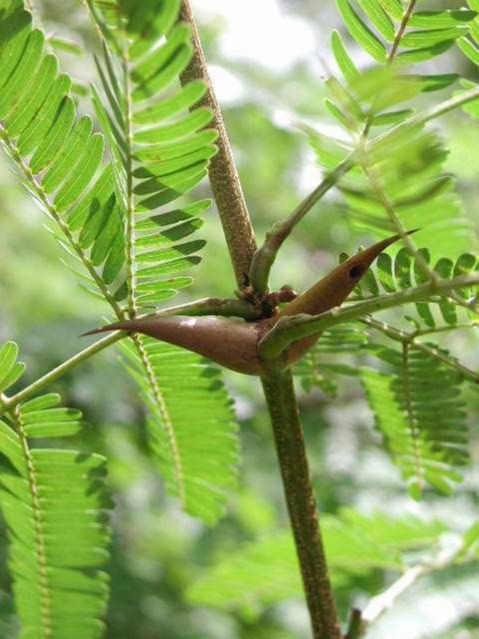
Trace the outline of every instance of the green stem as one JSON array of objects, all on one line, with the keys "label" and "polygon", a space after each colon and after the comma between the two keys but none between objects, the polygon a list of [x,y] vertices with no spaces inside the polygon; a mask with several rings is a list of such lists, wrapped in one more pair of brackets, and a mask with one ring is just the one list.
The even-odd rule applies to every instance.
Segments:
[{"label": "green stem", "polygon": [[465,92],[420,112],[408,119],[400,123],[374,138],[368,143],[367,148],[368,152],[375,148],[381,144],[388,144],[391,139],[396,136],[415,127],[421,126],[432,120],[475,100],[479,99],[479,86]]},{"label": "green stem", "polygon": [[300,422],[291,372],[283,369],[279,362],[275,362],[261,379],[272,422],[275,442],[291,524],[295,541],[308,606],[315,639],[341,639],[341,634],[334,596],[332,591],[319,522],[319,515],[316,508],[302,428]]},{"label": "green stem", "polygon": [[168,308],[149,315],[149,317],[160,317],[174,315],[187,315],[198,316],[213,315],[227,317],[240,317],[248,321],[259,320],[262,316],[261,310],[247,301],[233,298],[229,299],[213,298],[205,298],[199,300]]},{"label": "green stem", "polygon": [[360,319],[369,314],[409,303],[413,303],[424,300],[441,291],[447,291],[464,288],[474,285],[479,285],[479,275],[474,276],[462,276],[448,280],[442,280],[436,285],[430,282],[420,286],[385,295],[345,308],[336,307],[317,316],[301,315],[283,318],[273,327],[259,343],[260,356],[266,361],[275,360],[290,344],[302,338],[317,334],[334,325]]},{"label": "green stem", "polygon": [[272,229],[268,232],[264,243],[256,252],[253,257],[249,274],[249,280],[256,293],[262,294],[267,292],[270,272],[279,251],[284,242],[296,226],[322,197],[355,165],[354,153],[344,160],[331,172],[325,176],[321,182],[299,205],[285,220],[274,225]]},{"label": "green stem", "polygon": [[16,394],[10,397],[2,396],[2,400],[0,404],[0,415],[11,410],[20,403],[36,395],[41,391],[60,378],[69,371],[90,358],[121,339],[127,335],[122,332],[117,332],[98,341],[94,344],[81,351]]},{"label": "green stem", "polygon": [[130,67],[127,38],[126,34],[123,34],[123,41],[121,54],[121,58],[123,82],[124,116],[123,120],[126,151],[125,171],[126,177],[126,263],[128,290],[128,310],[130,319],[134,319],[137,315],[136,292],[136,233],[135,214],[136,216],[133,188],[133,142]]},{"label": "green stem", "polygon": [[479,384],[479,374],[461,364],[454,359],[449,357],[433,346],[417,341],[419,337],[472,327],[475,325],[465,324],[459,324],[454,326],[440,327],[432,329],[419,330],[407,333],[383,322],[378,321],[372,318],[364,318],[361,321],[368,326],[383,333],[392,339],[402,344],[410,343],[419,349],[442,362],[446,365],[460,373],[466,379],[475,384]]}]

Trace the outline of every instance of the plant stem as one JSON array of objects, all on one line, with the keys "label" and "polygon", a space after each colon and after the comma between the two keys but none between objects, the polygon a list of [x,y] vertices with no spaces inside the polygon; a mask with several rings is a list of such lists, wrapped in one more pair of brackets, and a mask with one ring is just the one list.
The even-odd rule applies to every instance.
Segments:
[{"label": "plant stem", "polygon": [[427,299],[441,291],[450,291],[455,289],[466,288],[472,285],[479,285],[479,275],[473,275],[457,277],[449,280],[442,280],[437,284],[430,282],[417,287],[385,295],[344,308],[337,307],[316,316],[306,314],[283,318],[271,329],[259,343],[261,357],[267,361],[275,360],[290,344],[302,338],[317,334],[334,325],[360,319],[369,314],[409,303],[413,303]]},{"label": "plant stem", "polygon": [[192,80],[202,79],[207,85],[208,91],[202,102],[204,106],[210,107],[214,115],[213,126],[217,129],[219,136],[217,143],[219,153],[210,161],[209,176],[229,251],[239,288],[246,286],[251,260],[256,250],[256,241],[248,210],[242,189],[220,107],[209,75],[207,64],[196,22],[193,15],[189,0],[182,0],[180,17],[191,26],[193,39],[194,51],[193,59],[188,68],[181,76],[181,80],[184,85]]},{"label": "plant stem", "polygon": [[121,339],[127,335],[123,332],[117,332],[100,340],[83,350],[64,362],[60,365],[43,376],[27,387],[10,397],[2,396],[2,400],[0,403],[0,415],[11,410],[21,402],[33,397],[45,388],[60,378],[68,371],[72,369]]},{"label": "plant stem", "polygon": [[356,161],[353,153],[344,160],[332,171],[325,176],[321,182],[298,206],[285,220],[274,225],[272,229],[268,232],[264,243],[256,252],[252,259],[249,277],[251,284],[256,292],[261,294],[267,291],[270,272],[279,251],[284,242],[296,226],[312,208],[354,165]]},{"label": "plant stem", "polygon": [[367,317],[360,321],[368,326],[383,333],[392,339],[402,344],[411,343],[417,348],[437,359],[458,372],[466,379],[475,384],[479,384],[479,375],[475,372],[456,361],[454,358],[449,357],[433,346],[417,341],[420,337],[427,335],[442,333],[455,330],[473,327],[475,325],[467,324],[460,324],[453,326],[440,327],[433,329],[418,330],[408,333],[382,322]]},{"label": "plant stem", "polygon": [[131,85],[130,78],[130,62],[126,32],[122,36],[121,57],[121,63],[123,87],[123,134],[125,145],[126,211],[126,262],[128,297],[128,312],[130,319],[134,319],[137,314],[136,291],[137,280],[136,273],[136,215],[134,195],[133,172],[133,142]]},{"label": "plant stem", "polygon": [[262,383],[272,422],[276,447],[290,519],[294,537],[315,639],[341,639],[341,634],[334,596],[332,590],[324,551],[314,493],[311,481],[303,433],[299,417],[291,373],[276,362],[262,379]]},{"label": "plant stem", "polygon": [[417,0],[409,0],[409,2],[406,10],[398,30],[394,39],[393,45],[389,54],[388,59],[388,63],[393,62],[401,42],[403,36],[414,10]]},{"label": "plant stem", "polygon": [[368,142],[367,148],[368,152],[382,144],[388,144],[390,140],[401,133],[423,125],[430,121],[471,102],[479,99],[479,86],[448,99],[441,103],[430,107],[421,111],[415,115],[389,129]]}]

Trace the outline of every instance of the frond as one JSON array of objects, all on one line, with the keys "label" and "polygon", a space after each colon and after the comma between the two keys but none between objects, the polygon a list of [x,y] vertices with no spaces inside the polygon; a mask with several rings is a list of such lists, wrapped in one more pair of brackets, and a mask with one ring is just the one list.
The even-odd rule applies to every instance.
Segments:
[{"label": "frond", "polygon": [[[462,375],[419,345],[405,341],[400,350],[389,346],[371,345],[370,352],[387,364],[390,373],[384,373],[365,368],[360,373],[370,406],[374,413],[377,427],[383,434],[387,448],[407,483],[412,496],[418,500],[428,485],[445,494],[451,494],[455,483],[462,481],[461,469],[470,461],[467,450],[468,431],[464,401],[462,395]],[[438,348],[437,344],[426,344],[434,351],[440,351],[446,358],[450,357],[447,351]]]},{"label": "frond", "polygon": [[[422,231],[417,233],[417,237],[436,258],[445,256],[453,259],[473,248],[471,224],[465,217],[461,201],[455,191],[455,179],[442,171],[447,154],[437,133],[415,128],[389,137],[382,143],[378,140],[372,147],[368,157],[369,166],[380,176],[381,188],[405,229],[421,227]],[[356,228],[386,237],[395,227],[385,209],[384,203],[373,188],[367,175],[358,166],[355,171],[344,177],[337,186],[344,198],[352,223]],[[353,143],[331,139],[309,128],[307,132],[310,143],[317,156],[319,164],[328,171],[355,149]]]},{"label": "frond", "polygon": [[[339,161],[354,154],[358,167],[343,178],[338,186],[346,201],[354,226],[382,235],[390,233],[391,229],[425,227],[423,243],[437,256],[455,257],[472,248],[472,228],[463,213],[461,201],[454,192],[455,180],[444,172],[444,163],[447,155],[439,135],[414,124],[414,104],[408,104],[421,94],[445,89],[460,79],[457,74],[422,74],[410,70],[416,63],[436,57],[451,47],[456,41],[462,46],[477,29],[476,11],[408,11],[400,0],[336,0],[345,24],[352,38],[377,63],[372,67],[360,70],[355,64],[339,32],[333,32],[332,50],[342,78],[331,77],[326,83],[328,94],[324,104],[346,136],[336,139],[307,129],[310,142],[317,155],[319,164],[328,171],[334,169]],[[467,109],[475,109],[475,102],[471,102]]]},{"label": "frond", "polygon": [[198,202],[180,210],[167,208],[171,203],[190,192],[207,174],[209,161],[215,154],[216,130],[207,128],[214,116],[209,109],[199,105],[207,90],[203,82],[195,81],[179,86],[178,79],[186,70],[193,56],[190,27],[177,21],[180,4],[178,0],[152,0],[139,4],[95,3],[104,19],[103,30],[110,34],[111,50],[104,49],[103,64],[97,63],[104,96],[104,100],[95,92],[94,105],[116,153],[117,176],[127,218],[128,264],[128,293],[130,307],[140,311],[144,308],[154,306],[175,295],[176,290],[192,282],[191,278],[180,275],[190,270],[201,261],[199,254],[205,243],[202,239],[190,239],[203,225],[202,215],[209,207],[208,201]]},{"label": "frond", "polygon": [[[9,567],[11,572],[17,613],[21,624],[20,638],[31,639],[50,637],[69,639],[89,639],[101,636],[109,589],[107,575],[102,570],[108,559],[109,529],[106,510],[112,506],[105,487],[106,460],[102,456],[71,450],[35,446],[38,439],[75,435],[82,429],[80,411],[59,407],[60,397],[51,393],[25,402],[0,418],[0,505],[5,519],[9,544]],[[0,349],[0,359],[5,366],[1,387],[5,391],[15,377],[16,346],[10,343]]]},{"label": "frond", "polygon": [[417,11],[412,14],[407,22],[405,32],[401,35],[399,27],[406,20],[406,8],[400,0],[337,0],[337,4],[344,22],[351,36],[362,49],[378,63],[384,64],[392,58],[387,46],[397,42],[397,61],[402,64],[412,64],[425,61],[437,57],[449,49],[457,39],[463,37],[468,33],[471,23],[477,15],[475,11],[454,10],[434,11]]},{"label": "frond", "polygon": [[8,19],[3,20],[0,29],[0,141],[23,183],[46,213],[56,224],[56,233],[61,235],[61,242],[75,261],[79,262],[88,283],[114,304],[121,299],[122,271],[124,260],[124,236],[121,215],[114,189],[111,167],[104,164],[104,140],[102,135],[94,132],[92,120],[86,115],[77,120],[75,104],[71,96],[72,80],[65,74],[59,72],[57,57],[50,52],[41,31],[32,28],[31,15],[17,6]]},{"label": "frond", "polygon": [[[288,598],[301,596],[302,589],[294,543],[290,534],[285,532],[258,540],[227,556],[216,565],[206,570],[192,586],[186,595],[192,603],[225,609],[256,610],[258,603],[267,606]],[[340,582],[348,579],[348,574],[358,570],[381,569],[399,571],[405,566],[405,553],[413,549],[429,548],[447,528],[440,522],[425,522],[410,516],[404,516],[399,520],[377,512],[369,517],[348,509],[337,516],[323,515],[322,522],[323,538],[333,581]]]},{"label": "frond", "polygon": [[229,492],[236,487],[239,456],[237,432],[232,403],[224,387],[219,369],[198,355],[152,339],[138,336],[139,343],[126,345],[124,350],[128,359],[128,368],[138,385],[151,414],[148,424],[150,441],[169,491],[178,497],[183,507],[189,514],[199,517],[212,526],[223,513]]},{"label": "frond", "polygon": [[[194,238],[211,203],[208,199],[185,204],[184,197],[206,176],[210,158],[215,154],[216,129],[207,128],[212,119],[212,111],[199,105],[206,92],[205,83],[194,81],[180,85],[179,78],[191,61],[193,53],[190,28],[178,22],[179,0],[150,0],[142,3],[92,3],[98,23],[106,37],[102,63],[96,62],[104,98],[94,91],[94,106],[110,141],[113,153],[117,190],[121,195],[126,222],[127,272],[125,287],[130,313],[143,312],[175,296],[178,290],[193,283],[189,273],[199,262],[204,240]],[[148,423],[150,439],[169,491],[178,497],[185,510],[211,524],[224,512],[226,491],[236,485],[238,448],[231,404],[220,379],[220,372],[199,357],[181,349],[136,335],[133,339],[134,349],[127,348],[128,358],[135,363],[131,369],[151,413]]]},{"label": "frond", "polygon": [[[215,152],[216,130],[206,129],[212,114],[205,108],[194,108],[205,92],[204,84],[195,82],[176,88],[178,76],[186,67],[192,54],[189,30],[183,25],[175,25],[180,4],[175,0],[154,1],[130,4],[101,3],[101,11],[108,9],[112,22],[102,26],[105,34],[115,33],[108,41],[122,44],[111,53],[105,49],[104,64],[99,66],[108,106],[104,106],[97,92],[93,91],[93,102],[110,144],[111,163],[104,163],[104,136],[93,132],[93,123],[87,115],[77,119],[75,105],[70,95],[71,81],[65,74],[59,74],[56,57],[46,51],[44,35],[32,27],[30,14],[16,7],[0,35],[0,139],[25,185],[56,225],[54,232],[88,291],[107,301],[117,317],[123,317],[125,304],[136,313],[168,299],[193,281],[187,272],[200,261],[199,254],[205,242],[191,237],[201,226],[210,201],[170,203],[187,193],[205,176],[209,159]],[[184,482],[179,466],[177,450],[181,451],[181,466],[191,465],[184,473],[196,477],[205,453],[202,448],[188,450],[187,438],[177,441],[175,420],[179,420],[180,433],[193,418],[187,404],[172,400],[171,383],[155,358],[154,344],[136,336],[134,341],[143,369],[143,382],[155,400],[154,419],[149,421],[153,439],[169,442],[159,455],[176,469],[168,475],[168,483],[191,512],[203,512],[210,522],[223,510],[225,486],[235,484],[237,444],[233,436],[232,413],[224,408],[227,394],[212,383],[211,396],[217,404],[216,439],[223,444],[209,449],[210,470],[215,463],[225,471],[224,477],[211,473],[218,485],[208,481],[196,507],[193,503],[199,494],[198,484]],[[182,372],[189,375],[185,387],[196,393],[195,424],[205,424],[205,437],[211,426],[206,417],[211,398],[204,386],[203,366],[191,366]],[[184,350],[174,349],[180,369]],[[170,367],[171,380],[179,375]]]}]

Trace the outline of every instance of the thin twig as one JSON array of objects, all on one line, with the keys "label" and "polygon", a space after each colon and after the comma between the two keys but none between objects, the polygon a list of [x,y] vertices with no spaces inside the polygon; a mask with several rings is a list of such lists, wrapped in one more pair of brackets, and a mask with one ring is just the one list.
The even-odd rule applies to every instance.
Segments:
[{"label": "thin twig", "polygon": [[206,106],[210,108],[214,115],[213,126],[217,129],[219,136],[217,143],[219,153],[210,161],[209,176],[211,184],[234,269],[239,288],[245,287],[250,267],[251,260],[256,249],[256,241],[248,210],[242,189],[220,107],[209,75],[207,64],[196,22],[193,15],[189,0],[182,0],[182,4],[180,17],[191,26],[192,30],[194,50],[193,58],[187,70],[182,74],[181,79],[183,84],[199,79],[204,81],[208,87],[208,91],[202,102]]},{"label": "thin twig", "polygon": [[122,332],[115,332],[81,351],[52,370],[16,394],[10,397],[3,395],[0,407],[0,415],[11,410],[20,403],[36,395],[65,374],[80,364],[86,361],[98,353],[125,337],[126,333]]},{"label": "thin twig", "polygon": [[479,374],[444,354],[439,350],[431,345],[423,343],[417,340],[423,336],[454,330],[459,330],[465,328],[469,328],[475,325],[461,325],[441,327],[434,329],[419,330],[408,333],[394,327],[384,322],[376,320],[372,318],[366,317],[361,320],[361,322],[374,329],[379,331],[390,338],[403,344],[410,343],[419,349],[442,362],[449,367],[455,370],[471,382],[475,384],[479,384]]},{"label": "thin twig", "polygon": [[395,58],[402,38],[406,29],[415,7],[417,0],[410,0],[400,25],[395,37],[391,50],[388,57],[388,62],[391,63]]},{"label": "thin twig", "polygon": [[249,277],[251,285],[257,293],[262,294],[267,291],[270,272],[279,251],[284,242],[296,226],[322,197],[355,165],[355,154],[351,154],[332,171],[326,175],[318,186],[311,192],[285,220],[274,225],[272,229],[266,234],[265,242],[256,252],[252,260]]},{"label": "thin twig", "polygon": [[205,298],[199,300],[163,309],[149,315],[149,317],[160,317],[172,315],[185,315],[200,316],[211,315],[227,317],[240,317],[249,321],[259,320],[262,316],[262,310],[245,300],[232,298],[220,299],[222,298]]},{"label": "thin twig", "polygon": [[443,102],[428,108],[422,111],[382,133],[377,136],[368,142],[366,149],[368,152],[374,149],[380,145],[387,144],[390,139],[412,128],[421,126],[449,112],[478,99],[479,99],[479,87],[475,87]]},{"label": "thin twig", "polygon": [[362,613],[359,613],[361,623],[354,626],[355,630],[355,634],[347,635],[345,639],[360,639],[365,636],[369,627],[375,622],[385,613],[394,606],[398,598],[413,586],[414,586],[419,579],[432,573],[444,570],[452,566],[465,547],[463,542],[459,548],[452,549],[448,548],[439,553],[437,557],[410,567],[388,588],[382,593],[372,598]]}]

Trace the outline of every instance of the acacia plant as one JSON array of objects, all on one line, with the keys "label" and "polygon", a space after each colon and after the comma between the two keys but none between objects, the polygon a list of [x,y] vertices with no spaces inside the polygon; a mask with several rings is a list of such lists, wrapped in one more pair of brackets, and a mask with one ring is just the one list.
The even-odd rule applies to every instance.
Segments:
[{"label": "acacia plant", "polygon": [[[464,389],[479,382],[479,376],[434,341],[439,333],[469,329],[477,325],[479,271],[470,226],[460,207],[453,177],[444,173],[445,146],[433,123],[444,114],[461,107],[473,117],[479,117],[479,87],[454,73],[426,74],[417,66],[457,46],[473,64],[479,65],[479,0],[471,0],[461,10],[419,11],[414,0],[336,0],[348,34],[370,59],[359,69],[339,31],[332,34],[331,45],[338,73],[327,80],[325,105],[337,122],[337,137],[303,127],[324,173],[317,186],[289,216],[274,226],[258,247],[189,0],[84,0],[98,38],[97,79],[89,93],[96,118],[79,114],[73,80],[59,69],[56,46],[20,0],[0,0],[0,137],[7,161],[47,217],[51,228],[86,289],[101,299],[119,330],[93,343],[33,383],[8,393],[24,372],[14,341],[0,349],[0,502],[8,533],[9,561],[21,637],[49,639],[101,637],[108,596],[107,560],[110,533],[106,459],[92,451],[88,455],[56,444],[56,440],[82,431],[82,414],[61,406],[61,397],[48,391],[50,385],[75,367],[120,341],[126,364],[147,406],[151,455],[157,459],[165,484],[187,513],[213,525],[223,513],[237,476],[238,449],[232,404],[221,381],[221,370],[203,355],[234,369],[246,350],[251,356],[269,409],[292,531],[264,540],[223,561],[192,587],[190,601],[212,605],[239,604],[247,597],[272,603],[297,591],[300,573],[315,639],[352,639],[363,636],[372,622],[416,579],[439,568],[475,560],[479,536],[477,526],[463,534],[451,553],[439,552],[437,542],[448,525],[382,516],[366,517],[354,512],[320,518],[315,501],[292,375],[311,385],[322,374],[359,376],[385,446],[416,500],[428,489],[448,496],[461,479],[461,468],[469,461]],[[306,293],[297,297],[288,287],[271,292],[268,277],[283,243],[307,214],[318,215],[317,203],[333,188],[341,195],[355,227],[381,239],[396,233],[398,251],[384,252],[390,240],[352,257]],[[199,263],[204,241],[197,238],[211,201],[191,199],[190,192],[208,175],[236,277],[230,299],[208,298],[173,307],[164,304],[193,281],[189,273]],[[395,583],[362,611],[353,610],[349,621],[339,620],[329,570],[351,572],[372,567],[404,572]],[[367,352],[368,365],[323,364],[324,353]],[[450,96],[424,108],[424,94],[449,90]],[[409,566],[406,550],[429,551]],[[401,309],[388,324],[377,313],[394,308]],[[295,367],[296,355],[310,348]]]}]

